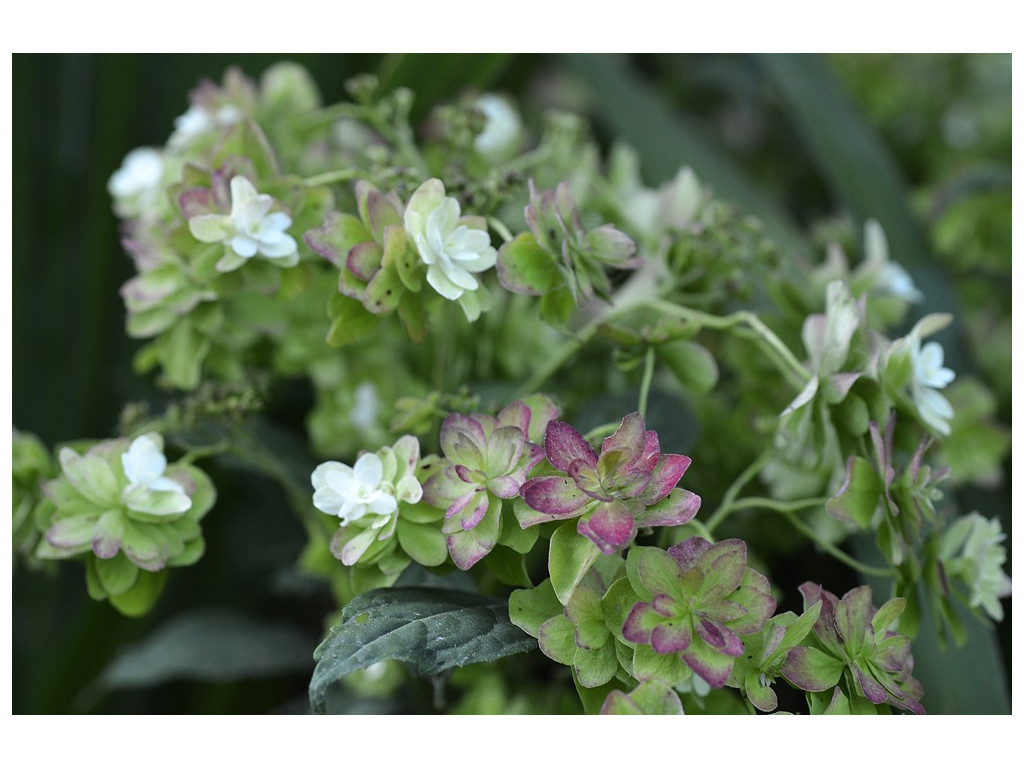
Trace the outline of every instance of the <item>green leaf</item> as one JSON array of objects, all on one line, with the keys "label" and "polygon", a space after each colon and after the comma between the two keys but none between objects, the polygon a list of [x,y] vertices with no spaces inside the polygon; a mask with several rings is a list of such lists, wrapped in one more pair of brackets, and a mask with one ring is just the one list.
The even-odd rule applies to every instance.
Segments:
[{"label": "green leaf", "polygon": [[326,340],[331,347],[340,347],[366,337],[374,331],[378,324],[379,317],[367,311],[361,302],[341,294],[335,294],[330,299],[328,305],[328,314],[332,321]]},{"label": "green leaf", "polygon": [[554,591],[563,605],[567,604],[573,592],[600,553],[595,544],[589,539],[578,534],[576,520],[570,520],[560,526],[552,536],[549,549],[549,573]]},{"label": "green leaf", "polygon": [[356,596],[343,610],[341,622],[333,627],[313,655],[317,662],[309,688],[310,703],[315,713],[324,713],[328,691],[347,674],[387,658],[408,662],[419,675],[435,675],[447,670],[479,662],[492,661],[536,648],[536,642],[510,621],[505,601],[474,593],[443,589],[417,588],[392,588],[372,591]]},{"label": "green leaf", "polygon": [[719,373],[715,359],[707,349],[697,343],[688,341],[675,341],[656,346],[656,353],[658,358],[675,376],[685,391],[701,394],[711,392],[718,380]]},{"label": "green leaf", "polygon": [[173,617],[159,626],[138,643],[128,647],[117,656],[99,677],[98,684],[105,689],[143,688],[154,687],[170,681],[186,679],[213,682],[226,682],[270,677],[310,671],[313,665],[310,652],[311,640],[305,633],[290,625],[258,621],[225,609],[196,609]]}]

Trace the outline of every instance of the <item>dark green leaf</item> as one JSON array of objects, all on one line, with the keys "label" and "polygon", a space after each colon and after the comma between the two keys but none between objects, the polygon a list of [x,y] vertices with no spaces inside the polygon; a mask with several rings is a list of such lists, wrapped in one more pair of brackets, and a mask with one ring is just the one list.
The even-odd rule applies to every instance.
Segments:
[{"label": "dark green leaf", "polygon": [[175,616],[158,627],[139,643],[128,648],[114,659],[100,677],[99,684],[106,689],[154,687],[170,681],[184,679],[214,682],[226,682],[270,677],[309,670],[312,666],[310,638],[296,628],[285,624],[261,622],[224,609],[201,609]]},{"label": "dark green leaf", "polygon": [[474,663],[495,660],[536,648],[536,642],[509,621],[507,604],[503,601],[475,593],[431,588],[394,588],[371,591],[357,596],[345,607],[340,624],[334,626],[313,655],[317,662],[309,688],[310,703],[314,712],[323,714],[329,689],[349,673],[386,659],[394,659],[410,663],[419,675],[436,675],[446,670]]}]

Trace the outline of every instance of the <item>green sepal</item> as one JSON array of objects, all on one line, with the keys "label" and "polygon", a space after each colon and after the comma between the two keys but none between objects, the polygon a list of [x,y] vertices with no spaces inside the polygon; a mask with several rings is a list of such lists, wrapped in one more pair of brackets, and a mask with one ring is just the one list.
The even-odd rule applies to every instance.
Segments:
[{"label": "green sepal", "polygon": [[718,381],[719,373],[716,361],[708,350],[695,342],[687,341],[675,341],[658,345],[655,349],[658,358],[674,375],[685,391],[701,394],[710,392]]},{"label": "green sepal", "polygon": [[373,277],[367,285],[362,298],[363,306],[369,311],[377,315],[389,314],[395,311],[406,289],[394,270],[383,266]]},{"label": "green sepal", "polygon": [[415,343],[421,343],[426,339],[428,327],[428,317],[424,300],[422,294],[405,292],[397,308],[397,314],[408,337]]},{"label": "green sepal", "polygon": [[884,492],[884,487],[871,462],[859,456],[851,456],[848,462],[846,480],[838,493],[826,502],[826,511],[837,519],[855,523],[862,529],[869,527],[879,503],[879,499]]},{"label": "green sepal", "polygon": [[547,293],[540,299],[540,317],[542,321],[556,328],[565,328],[576,306],[576,302],[568,288],[562,287]]},{"label": "green sepal", "polygon": [[549,552],[549,572],[556,595],[563,605],[567,604],[573,592],[600,553],[595,544],[589,539],[578,534],[576,520],[570,520],[560,526],[551,537]]},{"label": "green sepal", "polygon": [[546,621],[540,627],[538,633],[539,647],[544,654],[556,662],[568,666],[573,666],[578,647],[575,641],[575,629],[572,624],[561,612]]},{"label": "green sepal", "polygon": [[600,714],[606,700],[614,691],[625,692],[626,684],[614,678],[603,685],[591,688],[581,686],[574,668],[573,673],[573,679],[585,714],[590,715]]},{"label": "green sepal", "polygon": [[256,123],[248,119],[235,122],[225,129],[213,154],[211,165],[216,168],[221,166],[230,158],[234,156],[245,158],[250,161],[258,179],[266,179],[277,175],[279,171],[276,157],[264,133]]},{"label": "green sepal", "polygon": [[683,707],[678,695],[672,688],[659,681],[647,681],[642,683],[634,690],[628,693],[614,690],[609,693],[600,713],[606,715],[684,715]]},{"label": "green sepal", "polygon": [[369,335],[377,328],[380,318],[366,310],[362,303],[349,297],[339,294],[331,295],[328,305],[328,315],[332,321],[326,338],[327,344],[333,347],[340,347],[364,338]]},{"label": "green sepal", "polygon": [[167,566],[179,567],[192,565],[200,559],[205,552],[205,541],[201,538],[196,538],[186,543],[181,553],[172,557],[167,560]]},{"label": "green sepal", "polygon": [[501,583],[516,587],[528,587],[533,586],[527,570],[524,555],[509,548],[498,545],[483,559],[489,570]]},{"label": "green sepal", "polygon": [[163,571],[156,572],[140,571],[133,587],[124,593],[110,596],[110,602],[122,614],[131,617],[138,617],[145,614],[154,606],[162,591],[166,582],[167,572]]},{"label": "green sepal", "polygon": [[630,578],[623,576],[614,582],[608,589],[600,602],[606,625],[617,640],[624,641],[622,630],[631,610],[640,599],[631,585]]},{"label": "green sepal", "polygon": [[531,526],[523,529],[517,522],[515,517],[510,514],[503,514],[501,531],[498,543],[524,555],[531,552],[540,535],[539,526]]},{"label": "green sepal", "polygon": [[523,232],[500,248],[496,268],[500,283],[505,289],[516,293],[541,296],[563,285],[564,281],[554,257],[539,246],[533,233]]},{"label": "green sepal", "polygon": [[408,236],[404,228],[400,225],[390,225],[384,229],[383,257],[382,264],[384,269],[392,269],[406,288],[413,292],[419,292],[422,287],[422,268],[423,264],[408,240]]},{"label": "green sepal", "polygon": [[613,643],[609,642],[599,648],[593,649],[588,649],[577,647],[573,659],[573,666],[576,672],[578,682],[581,686],[592,688],[606,684],[614,678],[619,666]]},{"label": "green sepal", "polygon": [[400,521],[404,520],[413,523],[421,524],[430,523],[436,523],[444,518],[444,511],[421,501],[415,504],[402,504],[400,515]]},{"label": "green sepal", "polygon": [[678,685],[690,678],[692,671],[680,655],[676,653],[664,654],[658,653],[651,645],[639,644],[634,648],[632,663],[632,675],[639,680],[656,680],[671,686]]},{"label": "green sepal", "polygon": [[634,591],[642,601],[650,601],[658,594],[678,596],[680,587],[680,569],[676,560],[664,550],[654,547],[645,547],[635,546],[629,549],[626,560],[626,572]]},{"label": "green sepal", "polygon": [[562,606],[559,602],[549,579],[546,579],[533,589],[522,589],[513,591],[509,599],[509,611],[510,621],[536,639],[539,634],[539,629],[542,624],[554,616],[562,614]]},{"label": "green sepal", "polygon": [[851,715],[849,700],[838,686],[831,691],[817,692],[808,692],[806,696],[810,715]]},{"label": "green sepal", "polygon": [[140,568],[130,561],[124,554],[119,552],[115,557],[108,560],[96,558],[95,562],[96,574],[106,594],[112,598],[128,591],[134,586],[140,574]]},{"label": "green sepal", "polygon": [[447,539],[436,524],[421,524],[402,517],[397,521],[397,539],[400,546],[414,561],[425,566],[438,566],[444,563],[448,558]]}]

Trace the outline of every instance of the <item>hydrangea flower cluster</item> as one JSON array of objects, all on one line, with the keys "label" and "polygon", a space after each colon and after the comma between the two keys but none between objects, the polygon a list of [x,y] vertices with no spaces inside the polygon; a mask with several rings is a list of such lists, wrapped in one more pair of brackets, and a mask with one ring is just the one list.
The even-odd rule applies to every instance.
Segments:
[{"label": "hydrangea flower cluster", "polygon": [[[247,384],[254,376],[309,381],[315,399],[305,424],[314,454],[324,459],[309,474],[313,495],[298,506],[311,537],[300,566],[328,582],[343,614],[331,637],[351,631],[367,685],[380,670],[389,690],[404,673],[395,658],[436,674],[531,643],[572,679],[585,712],[673,714],[729,698],[750,711],[775,712],[782,683],[804,694],[810,712],[924,712],[908,639],[919,627],[918,585],[941,622],[953,622],[952,598],[997,621],[1010,587],[1000,523],[972,514],[948,526],[940,484],[948,475],[928,451],[963,432],[964,394],[935,335],[951,318],[928,314],[900,339],[890,331],[923,296],[896,260],[877,221],[842,230],[818,267],[794,269],[756,220],[714,198],[688,166],[656,189],[643,186],[637,152],[617,143],[606,163],[581,118],[550,114],[536,133],[510,98],[474,93],[430,113],[421,132],[410,122],[412,94],[365,76],[347,84],[353,101],[326,108],[306,71],[285,63],[253,82],[235,70],[194,90],[165,145],[130,152],[107,184],[136,273],[122,288],[129,336],[146,340],[135,361],[138,372],[159,371],[161,385],[186,391]],[[200,521],[214,501],[212,484],[190,459],[168,462],[163,443],[212,425],[226,439],[197,453],[253,450],[247,426],[218,422],[230,405],[199,411],[176,403],[158,421],[123,428],[136,438],[66,446],[56,456],[16,433],[14,542],[27,558],[84,560],[90,594],[134,616],[154,605],[167,568],[193,563],[204,551]],[[837,597],[810,581],[802,586],[804,613],[775,613],[781,595],[769,583],[773,563],[741,538],[743,522],[759,526],[781,514],[820,550],[873,574],[838,545],[855,531],[872,531],[898,596],[875,609],[867,586]],[[584,434],[562,417],[562,407],[585,423],[637,383],[636,412]],[[693,487],[719,504],[706,521],[697,519],[702,497],[680,485],[692,459],[662,446],[681,445],[706,468]],[[863,258],[851,267],[839,244],[859,237]],[[387,643],[366,642],[365,626],[387,626]],[[537,390],[558,373],[559,404]],[[291,459],[282,440],[260,466]]]}]

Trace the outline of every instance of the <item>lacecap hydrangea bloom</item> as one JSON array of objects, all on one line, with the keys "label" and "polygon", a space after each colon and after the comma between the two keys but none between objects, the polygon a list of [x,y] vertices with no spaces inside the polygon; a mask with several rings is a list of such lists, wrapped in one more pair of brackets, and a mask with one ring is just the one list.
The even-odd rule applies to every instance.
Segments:
[{"label": "lacecap hydrangea bloom", "polygon": [[286,232],[292,223],[291,217],[283,211],[271,211],[276,202],[270,195],[259,194],[255,186],[245,176],[237,175],[230,180],[231,211],[228,215],[212,213],[193,216],[189,220],[189,228],[193,236],[204,243],[225,243],[225,254],[217,264],[217,271],[227,272],[238,268],[249,259],[258,255],[282,267],[292,267],[299,259],[296,240]]},{"label": "lacecap hydrangea bloom", "polygon": [[421,185],[411,197],[404,213],[404,225],[427,269],[426,279],[432,288],[444,298],[459,302],[469,320],[474,321],[489,302],[489,295],[476,275],[494,266],[497,258],[497,252],[492,246],[483,219],[478,217],[461,217],[461,207],[455,198],[446,196],[443,183],[437,179],[429,179]]}]

